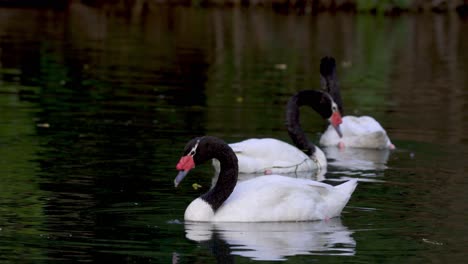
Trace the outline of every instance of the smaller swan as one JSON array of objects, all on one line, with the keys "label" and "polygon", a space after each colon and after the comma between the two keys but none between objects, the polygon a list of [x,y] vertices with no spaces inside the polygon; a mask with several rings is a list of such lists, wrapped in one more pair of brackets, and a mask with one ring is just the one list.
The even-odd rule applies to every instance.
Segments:
[{"label": "smaller swan", "polygon": [[260,176],[237,184],[238,171],[237,157],[231,148],[223,141],[215,137],[205,136],[190,140],[185,147],[183,155],[175,168],[180,171],[174,181],[176,188],[190,170],[208,160],[217,159],[220,163],[221,169],[217,183],[209,191],[190,203],[185,212],[184,219],[188,221],[213,222],[267,222],[290,221],[302,221],[326,219],[339,216],[354,191],[357,184],[357,179],[350,180],[338,186],[332,186],[327,184],[306,179],[299,179],[277,175]]},{"label": "smaller swan", "polygon": [[[341,127],[342,137],[338,137],[330,125],[320,138],[320,144],[323,146],[337,146],[340,148],[348,147],[361,148],[386,149],[395,149],[395,147],[390,140],[384,128],[373,118],[369,116],[363,116],[359,117],[353,116],[343,116]],[[321,59],[320,69],[322,89],[330,94],[334,100],[338,105],[340,113],[344,115],[343,110],[343,106],[336,74],[336,65],[334,57],[325,57]]]},{"label": "smaller swan", "polygon": [[[337,105],[329,94],[325,92],[312,90],[304,90],[298,92],[290,98],[287,105],[286,122],[288,132],[295,145],[295,146],[279,140],[271,138],[259,138],[248,139],[237,143],[233,143],[229,145],[234,151],[238,160],[240,173],[261,173],[265,174],[278,173],[289,173],[318,170],[326,168],[327,164],[326,156],[320,149],[307,139],[306,133],[302,130],[300,122],[300,107],[305,105],[309,106],[317,112],[323,118],[328,120],[336,133],[340,133],[339,125],[341,124],[341,117]],[[213,165],[217,173],[220,170],[219,163],[214,160]]]}]

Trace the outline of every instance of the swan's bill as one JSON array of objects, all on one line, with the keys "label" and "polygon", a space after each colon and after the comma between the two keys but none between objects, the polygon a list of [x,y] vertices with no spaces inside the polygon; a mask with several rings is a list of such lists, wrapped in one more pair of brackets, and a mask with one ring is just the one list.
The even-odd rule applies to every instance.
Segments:
[{"label": "swan's bill", "polygon": [[[189,153],[191,154],[181,157],[181,158],[176,166],[176,169],[180,171],[179,172],[174,181],[175,188],[179,185],[179,184],[188,173],[191,169],[195,168],[195,164],[193,159],[193,155],[195,154],[194,150],[196,147]],[[198,141],[197,144],[198,146]]]},{"label": "swan's bill", "polygon": [[190,171],[186,170],[188,171],[179,171],[179,172],[175,179],[174,180],[174,185],[176,189],[180,183],[183,179],[188,173]]},{"label": "swan's bill", "polygon": [[342,124],[342,119],[340,114],[339,111],[334,111],[329,119],[330,124],[332,125],[338,134],[340,138],[342,137],[342,133],[340,127],[341,122]]}]

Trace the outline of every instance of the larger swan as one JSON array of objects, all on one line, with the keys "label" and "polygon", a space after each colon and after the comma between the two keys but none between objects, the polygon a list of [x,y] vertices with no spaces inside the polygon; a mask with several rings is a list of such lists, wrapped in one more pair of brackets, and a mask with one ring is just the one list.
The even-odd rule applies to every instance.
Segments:
[{"label": "larger swan", "polygon": [[[394,149],[395,147],[390,140],[384,128],[373,118],[369,116],[363,116],[359,117],[353,116],[343,116],[341,127],[342,137],[338,137],[330,125],[320,138],[320,144],[324,146],[337,146],[341,148],[346,147],[384,149]],[[321,59],[320,69],[322,88],[331,95],[333,99],[338,105],[341,114],[344,115],[342,102],[336,74],[336,65],[334,57],[325,57]]]},{"label": "larger swan", "polygon": [[184,219],[188,221],[215,222],[266,222],[289,221],[302,221],[326,219],[338,216],[349,200],[357,184],[357,180],[353,179],[335,187],[327,184],[305,179],[300,179],[276,175],[261,176],[253,179],[237,183],[238,172],[237,157],[231,148],[223,141],[215,137],[206,136],[192,139],[187,143],[182,156],[176,167],[180,171],[174,181],[176,188],[190,170],[208,160],[217,159],[221,165],[221,170],[216,185],[204,194],[190,203],[185,212]]},{"label": "larger swan", "polygon": [[[305,105],[309,106],[315,110],[322,118],[327,119],[338,135],[341,118],[337,105],[329,94],[325,92],[312,90],[304,90],[297,93],[290,98],[287,105],[286,122],[288,132],[295,145],[295,146],[279,140],[271,138],[257,138],[245,140],[237,143],[230,144],[236,155],[239,162],[239,173],[262,173],[266,174],[277,173],[290,173],[294,172],[318,170],[327,166],[326,158],[323,152],[311,142],[307,138],[300,124],[300,117],[299,108]],[[220,171],[219,163],[214,160],[213,162],[216,172]]]}]

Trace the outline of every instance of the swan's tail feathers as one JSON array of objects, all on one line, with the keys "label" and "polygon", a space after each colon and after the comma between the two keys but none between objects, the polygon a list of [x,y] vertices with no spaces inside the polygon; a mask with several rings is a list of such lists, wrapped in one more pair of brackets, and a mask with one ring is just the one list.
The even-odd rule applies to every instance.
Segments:
[{"label": "swan's tail feathers", "polygon": [[345,195],[347,195],[351,196],[351,195],[354,191],[357,185],[357,179],[352,179],[348,181],[334,187],[337,191]]},{"label": "swan's tail feathers", "polygon": [[335,72],[336,64],[335,59],[332,57],[324,57],[321,59],[320,68],[320,73],[323,77],[327,78],[332,76],[331,75]]},{"label": "swan's tail feathers", "polygon": [[326,200],[327,200],[328,210],[326,214],[328,218],[339,216],[351,197],[357,185],[357,179],[353,179],[339,185],[333,187],[334,191],[330,193]]}]

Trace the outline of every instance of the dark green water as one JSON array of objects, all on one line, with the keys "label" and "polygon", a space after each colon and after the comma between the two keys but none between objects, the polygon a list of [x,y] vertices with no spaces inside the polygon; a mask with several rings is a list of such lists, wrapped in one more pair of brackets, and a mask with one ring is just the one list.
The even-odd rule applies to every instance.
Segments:
[{"label": "dark green water", "polygon": [[[74,3],[65,11],[0,8],[0,261],[7,263],[61,263],[65,261],[131,263],[243,263],[258,260],[286,260],[292,263],[461,263],[467,258],[468,216],[467,168],[468,148],[468,48],[467,22],[454,15],[412,15],[397,17],[380,17],[342,14],[311,16],[280,15],[264,10],[167,8],[152,6],[146,9],[120,10],[116,7],[93,8]],[[190,201],[210,187],[212,172],[210,165],[197,167],[178,189],[174,189],[175,166],[186,142],[195,135],[214,135],[233,142],[252,137],[273,137],[290,142],[284,126],[284,105],[290,95],[298,90],[319,88],[318,61],[325,55],[336,56],[346,113],[371,115],[381,122],[397,147],[393,152],[360,151],[340,153],[329,149],[330,166],[324,180],[331,183],[351,177],[362,180],[341,218],[309,223],[223,224],[184,224],[183,213]],[[312,111],[305,109],[302,118],[306,130],[316,143],[325,123]],[[203,185],[201,189],[193,190],[192,183]]]}]

